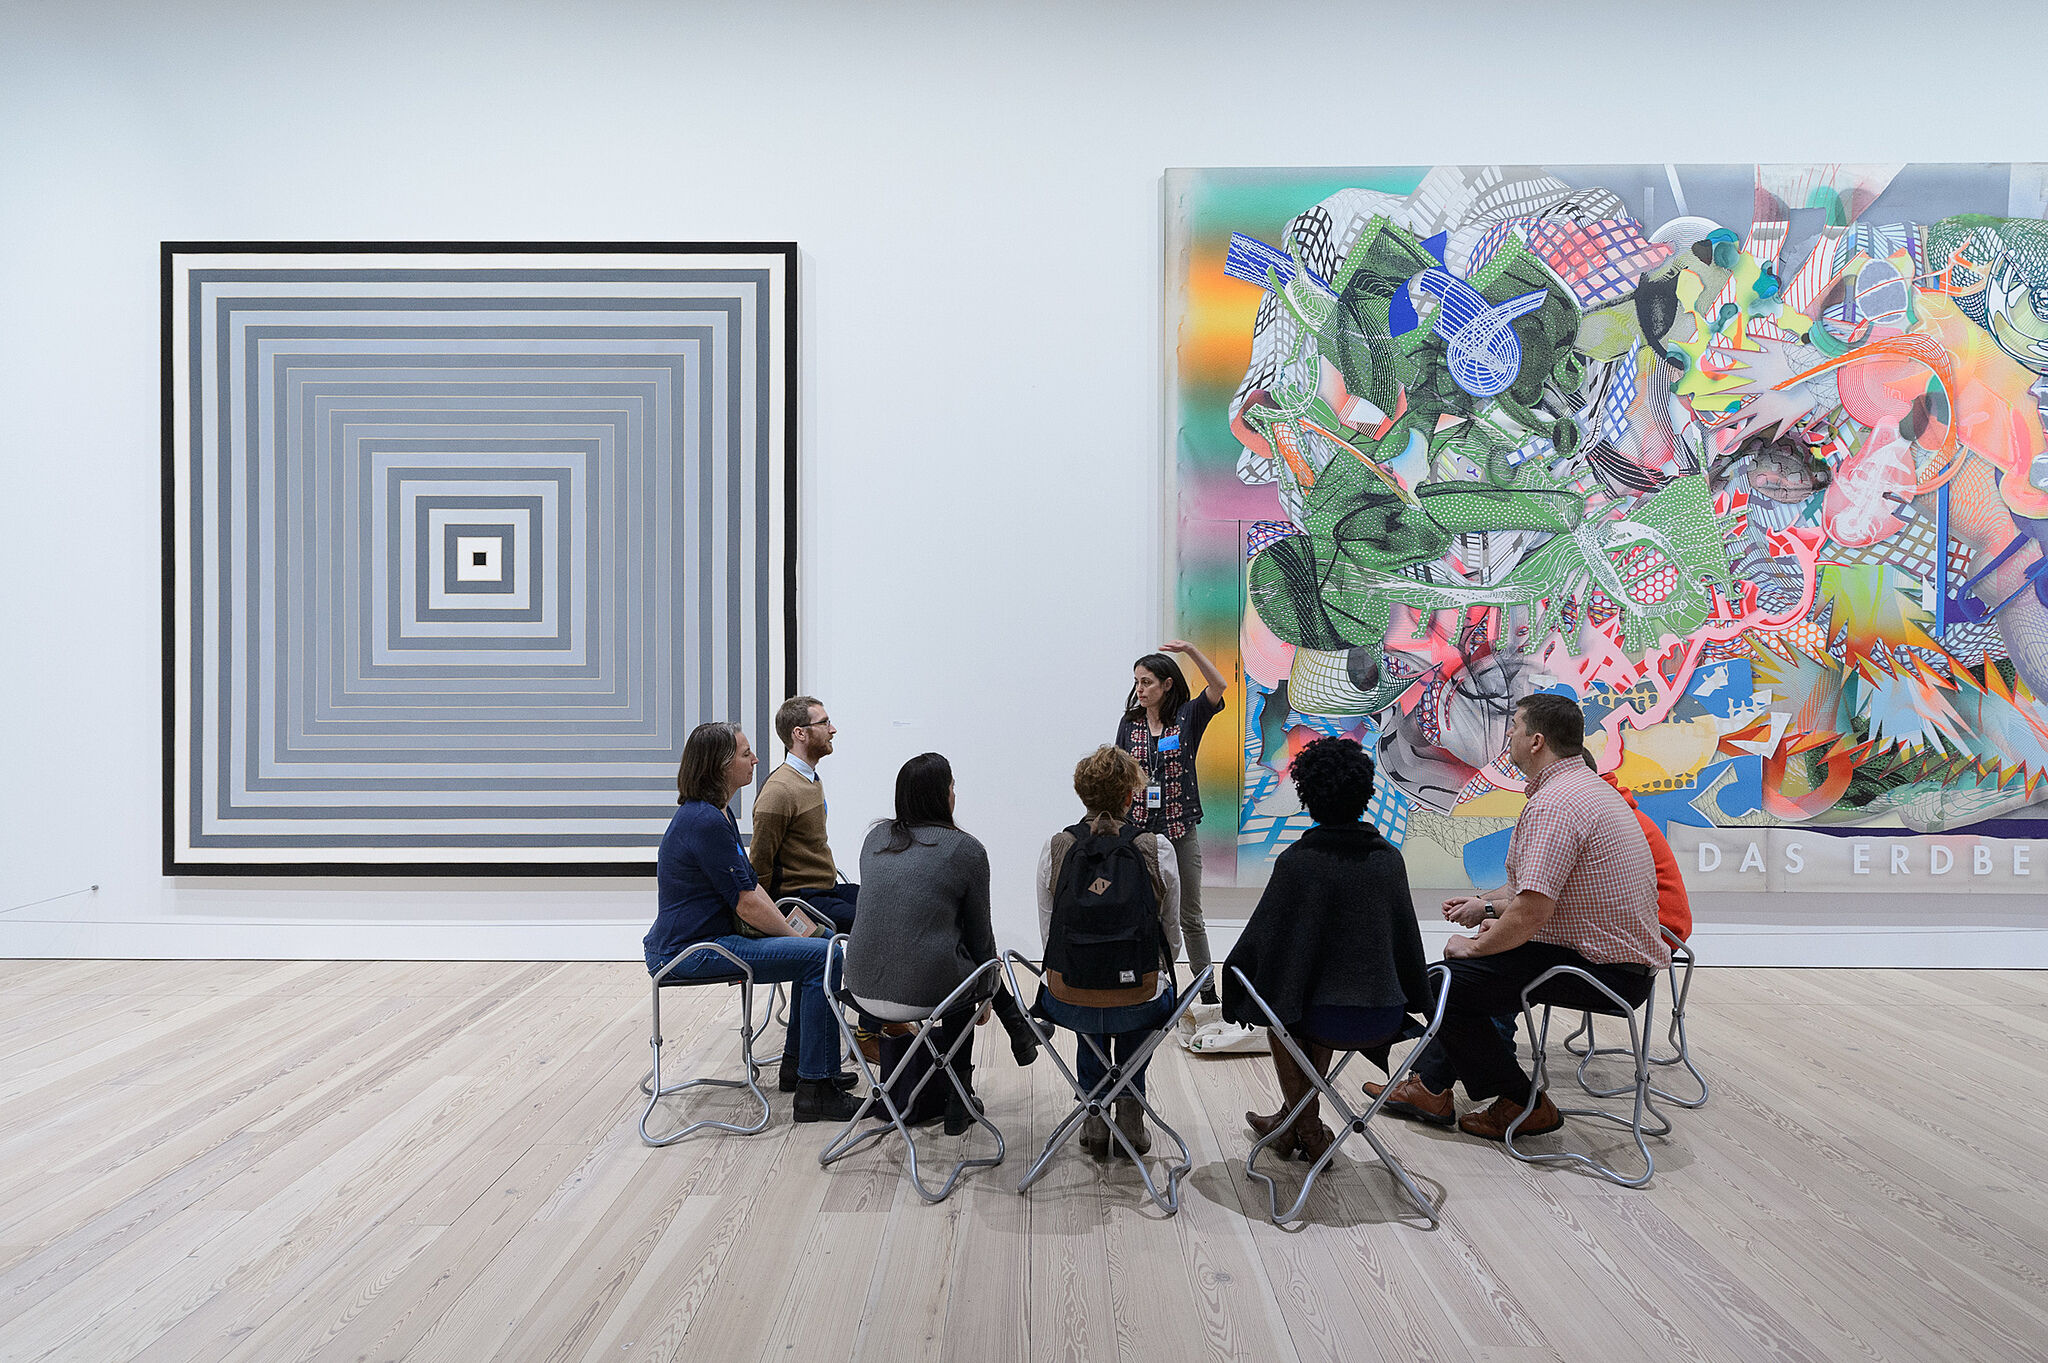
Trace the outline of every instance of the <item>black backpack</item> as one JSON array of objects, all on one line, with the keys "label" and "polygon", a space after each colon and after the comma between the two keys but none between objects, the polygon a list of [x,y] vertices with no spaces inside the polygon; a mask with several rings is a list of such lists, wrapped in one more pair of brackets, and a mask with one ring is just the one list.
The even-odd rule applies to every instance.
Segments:
[{"label": "black backpack", "polygon": [[[1066,855],[1054,891],[1045,962],[1050,990],[1056,998],[1092,1007],[1147,1001],[1154,995],[1165,946],[1152,877],[1135,841],[1145,831],[1128,822],[1117,834],[1095,833],[1084,822],[1068,830],[1076,839]],[[1078,990],[1095,997],[1075,997]]]}]

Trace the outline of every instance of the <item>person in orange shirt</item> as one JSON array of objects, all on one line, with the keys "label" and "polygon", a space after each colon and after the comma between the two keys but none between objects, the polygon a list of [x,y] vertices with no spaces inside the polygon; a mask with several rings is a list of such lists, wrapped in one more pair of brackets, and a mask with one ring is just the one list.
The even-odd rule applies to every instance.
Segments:
[{"label": "person in orange shirt", "polygon": [[[1677,860],[1668,841],[1651,818],[1642,813],[1630,792],[1620,786],[1611,773],[1601,778],[1619,792],[1635,814],[1649,845],[1656,871],[1659,923],[1682,941],[1689,940],[1693,922],[1687,891]],[[1581,751],[1586,765],[1598,774],[1591,751]]]}]

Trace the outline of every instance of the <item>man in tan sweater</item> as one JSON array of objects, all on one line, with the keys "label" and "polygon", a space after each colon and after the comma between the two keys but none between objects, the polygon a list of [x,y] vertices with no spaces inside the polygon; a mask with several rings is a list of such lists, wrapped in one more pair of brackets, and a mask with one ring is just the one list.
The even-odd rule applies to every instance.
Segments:
[{"label": "man in tan sweater", "polygon": [[801,694],[785,701],[775,714],[775,728],[788,753],[786,761],[768,777],[754,806],[749,858],[755,874],[772,899],[797,895],[829,918],[842,932],[851,928],[857,907],[858,885],[840,881],[827,836],[827,804],[816,765],[833,751],[835,730],[821,701]]}]

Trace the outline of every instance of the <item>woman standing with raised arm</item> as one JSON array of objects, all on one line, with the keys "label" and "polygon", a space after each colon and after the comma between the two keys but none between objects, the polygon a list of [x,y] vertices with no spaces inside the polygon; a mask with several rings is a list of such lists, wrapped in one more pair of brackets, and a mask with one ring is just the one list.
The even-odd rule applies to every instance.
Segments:
[{"label": "woman standing with raised arm", "polygon": [[[1222,710],[1228,682],[1212,661],[1191,642],[1173,639],[1134,663],[1133,684],[1114,744],[1136,758],[1145,775],[1145,784],[1133,800],[1128,817],[1139,829],[1160,834],[1173,845],[1180,885],[1180,921],[1191,973],[1197,974],[1212,962],[1202,914],[1199,828],[1202,818],[1196,771],[1199,746],[1208,722]],[[1203,674],[1204,689],[1192,698],[1182,672],[1169,653],[1185,654]],[[1218,1002],[1213,986],[1202,991],[1201,1002]]]}]

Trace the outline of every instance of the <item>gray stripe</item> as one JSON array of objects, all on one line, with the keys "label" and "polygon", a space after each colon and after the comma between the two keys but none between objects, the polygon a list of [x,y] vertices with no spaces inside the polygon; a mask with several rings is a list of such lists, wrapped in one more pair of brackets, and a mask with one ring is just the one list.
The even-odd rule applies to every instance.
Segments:
[{"label": "gray stripe", "polygon": [[[245,282],[295,282],[316,279],[324,283],[491,283],[601,282],[687,284],[767,284],[770,271],[754,268],[653,269],[649,268],[564,270],[513,268],[444,269],[415,267],[376,269],[354,267],[325,269],[311,265],[289,269],[251,269],[211,268],[191,270],[191,278],[196,285]],[[600,301],[608,305],[614,300],[607,296]],[[415,301],[415,295],[405,295],[404,301]]]},{"label": "gray stripe", "polygon": [[[673,811],[673,761],[694,718],[746,713],[766,736],[772,622],[765,533],[744,561],[761,588],[749,603],[740,577],[745,529],[768,526],[767,422],[741,422],[735,406],[766,394],[768,371],[744,376],[734,345],[761,347],[759,323],[730,299],[283,297],[205,300],[197,270],[188,276],[193,486],[186,563],[203,565],[212,522],[229,552],[213,593],[192,574],[190,751],[214,756],[188,765],[189,846],[413,846],[405,834],[209,834],[212,822],[388,820],[398,808],[422,818],[529,823],[539,807],[567,822],[642,817],[640,804],[517,806],[518,791],[554,770],[569,787],[647,794],[649,842]],[[548,498],[418,492],[392,473],[377,488],[371,442],[421,441],[417,454],[488,454],[522,424],[535,439],[563,436],[564,399],[579,437],[596,406],[610,413],[574,523],[558,465]],[[447,556],[460,527],[489,525],[490,507],[524,507],[529,544],[594,559],[556,622],[549,613],[573,575],[506,540],[511,575],[539,574],[522,608],[446,604],[446,595],[483,596],[481,585],[449,582]],[[418,846],[646,846],[641,834],[478,831],[476,836],[435,831]],[[507,628],[588,629],[583,662],[553,665]],[[504,791],[516,804],[375,805],[410,783],[421,792]],[[436,660],[380,663],[361,630],[380,605],[385,651]],[[645,774],[596,782],[577,765],[645,762]],[[593,325],[529,324],[529,318],[606,310],[621,320]],[[491,628],[493,639],[431,640],[417,626]],[[434,763],[478,766],[477,778],[425,777],[417,773]],[[424,457],[392,465],[435,479],[453,473]],[[292,815],[259,805],[284,793],[330,799],[291,805]],[[413,519],[408,540],[392,540],[394,501]],[[490,464],[506,482],[533,481],[535,468]],[[767,271],[717,272],[747,285],[767,280]],[[404,612],[391,601],[392,585],[409,576]],[[666,372],[657,387],[633,382],[651,366]],[[716,314],[709,328],[661,323]],[[444,581],[432,591],[422,570],[435,561]],[[405,741],[425,725],[432,747]],[[755,636],[742,653],[742,611]],[[431,445],[474,437],[466,451]],[[522,282],[551,272],[505,271]]]},{"label": "gray stripe", "polygon": [[[532,611],[538,611],[538,575],[545,556],[534,555],[532,565],[523,565],[520,555],[533,549],[530,542],[525,551],[520,550],[514,524],[481,522],[460,524],[451,521],[442,527],[441,565],[442,575],[441,590],[449,595],[489,597],[512,596],[522,567],[530,567],[526,585]],[[464,573],[478,566],[477,553],[497,555],[497,577],[465,577]],[[465,562],[463,540],[491,542],[491,546],[480,551],[472,547]],[[420,551],[423,557],[432,551],[423,544]],[[426,615],[429,608],[421,602],[420,613]]]}]

